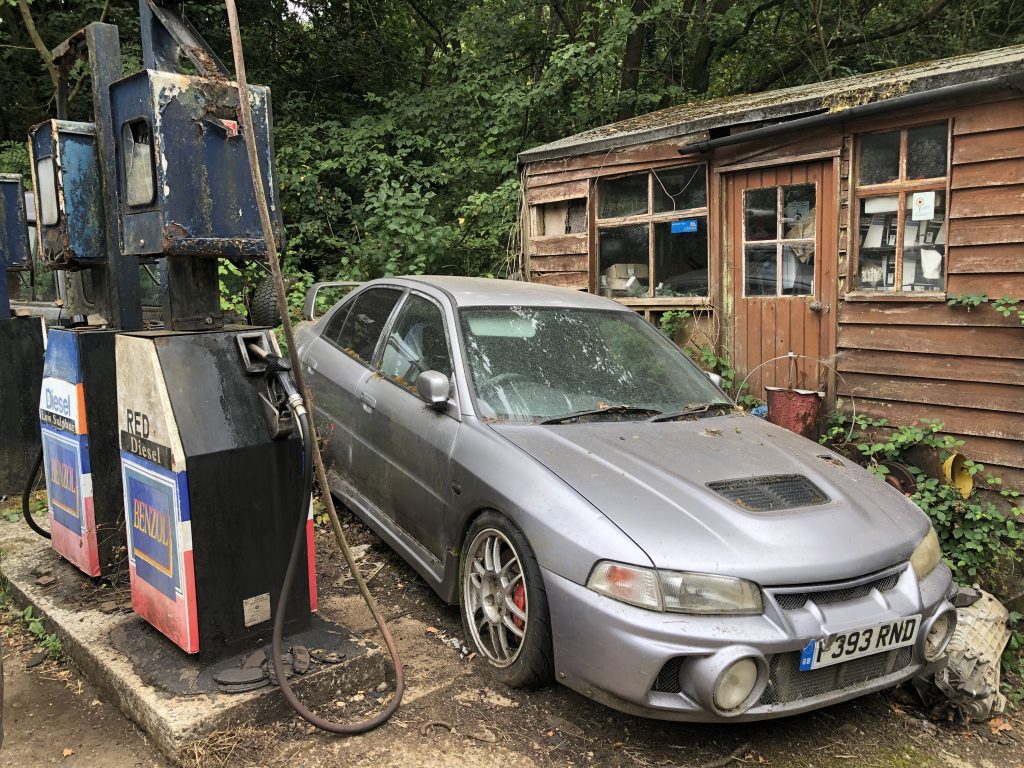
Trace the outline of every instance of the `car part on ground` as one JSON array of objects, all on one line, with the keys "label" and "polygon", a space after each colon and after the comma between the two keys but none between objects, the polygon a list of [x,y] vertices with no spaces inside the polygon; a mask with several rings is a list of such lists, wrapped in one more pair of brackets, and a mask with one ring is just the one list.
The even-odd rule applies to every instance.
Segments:
[{"label": "car part on ground", "polygon": [[944,712],[958,713],[968,720],[981,721],[1004,712],[1007,698],[1000,692],[1000,669],[1002,653],[1011,635],[1008,624],[1009,612],[994,596],[982,590],[961,588],[957,601],[957,621],[946,649],[947,661],[945,667],[930,677],[914,680],[915,686],[924,701],[933,707],[936,715]]},{"label": "car part on ground", "polygon": [[275,291],[272,278],[268,276],[260,280],[252,289],[249,302],[249,316],[250,324],[254,326],[264,326],[274,328],[282,324],[281,315],[277,306]]}]

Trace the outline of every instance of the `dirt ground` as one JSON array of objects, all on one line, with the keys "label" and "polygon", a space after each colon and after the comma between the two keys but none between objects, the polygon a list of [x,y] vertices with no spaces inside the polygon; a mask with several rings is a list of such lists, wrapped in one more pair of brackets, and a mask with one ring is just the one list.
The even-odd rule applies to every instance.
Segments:
[{"label": "dirt ground", "polygon": [[[870,696],[813,713],[762,723],[708,726],[658,722],[619,714],[558,685],[537,692],[513,691],[491,681],[484,666],[466,650],[457,609],[441,603],[423,581],[360,523],[346,518],[346,530],[392,629],[406,664],[407,689],[401,709],[389,723],[368,735],[341,738],[320,733],[295,716],[264,726],[242,724],[234,730],[216,733],[178,759],[191,767],[251,766],[316,768],[406,766],[429,768],[458,765],[491,766],[661,766],[685,768],[726,768],[730,766],[864,766],[874,768],[922,766],[1024,768],[1024,719],[1018,709],[990,723],[934,722],[919,708],[909,689]],[[6,742],[0,753],[0,767],[56,764],[102,768],[169,766],[147,742],[144,735],[88,684],[66,660],[25,668],[39,649],[21,620],[7,611],[0,611],[4,645]],[[317,532],[320,605],[322,614],[378,641],[370,618],[327,529]],[[362,690],[338,690],[320,714],[338,720],[358,720],[382,706],[389,696],[372,686]],[[385,654],[380,657],[380,682],[392,680]]]}]

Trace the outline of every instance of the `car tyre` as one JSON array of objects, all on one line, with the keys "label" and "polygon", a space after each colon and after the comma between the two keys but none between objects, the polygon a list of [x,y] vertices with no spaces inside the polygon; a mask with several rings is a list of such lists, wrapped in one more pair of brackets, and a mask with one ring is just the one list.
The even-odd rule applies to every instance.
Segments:
[{"label": "car tyre", "polygon": [[462,550],[459,575],[460,603],[464,632],[478,655],[486,661],[496,679],[513,688],[537,688],[550,684],[554,678],[552,639],[549,610],[540,569],[530,546],[522,532],[509,519],[489,510],[475,520],[467,533]]}]

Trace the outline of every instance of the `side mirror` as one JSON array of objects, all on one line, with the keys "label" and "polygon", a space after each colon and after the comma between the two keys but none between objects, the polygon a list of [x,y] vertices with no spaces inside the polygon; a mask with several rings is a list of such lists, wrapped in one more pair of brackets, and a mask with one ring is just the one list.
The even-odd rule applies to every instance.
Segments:
[{"label": "side mirror", "polygon": [[705,373],[709,380],[718,387],[722,389],[722,377],[718,374],[710,371],[706,371]]},{"label": "side mirror", "polygon": [[421,372],[416,380],[416,390],[421,399],[433,409],[438,410],[443,410],[447,403],[450,390],[450,381],[443,373],[433,370]]}]

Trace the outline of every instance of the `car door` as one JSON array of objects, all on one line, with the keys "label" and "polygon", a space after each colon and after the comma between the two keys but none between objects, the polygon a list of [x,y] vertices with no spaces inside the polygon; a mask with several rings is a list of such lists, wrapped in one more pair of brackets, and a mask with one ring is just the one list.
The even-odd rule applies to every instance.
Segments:
[{"label": "car door", "polygon": [[462,416],[453,398],[443,410],[432,409],[416,393],[416,380],[423,371],[436,370],[453,380],[452,345],[441,307],[434,300],[416,292],[410,292],[401,305],[378,352],[378,370],[382,376],[371,377],[364,382],[361,398],[364,410],[371,416],[365,435],[369,445],[372,478],[370,484],[371,499],[437,560],[443,560],[445,543],[444,520],[450,483],[450,459]]},{"label": "car door", "polygon": [[313,394],[315,414],[328,457],[327,468],[332,469],[361,493],[365,494],[372,475],[368,462],[367,447],[363,436],[368,415],[361,406],[359,399],[367,380],[373,375],[371,364],[387,321],[404,292],[399,288],[373,287],[360,292],[337,308],[323,325],[323,332],[310,343],[304,355],[304,368],[308,384]]}]

